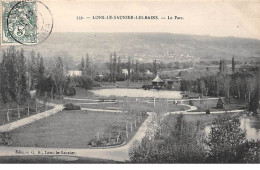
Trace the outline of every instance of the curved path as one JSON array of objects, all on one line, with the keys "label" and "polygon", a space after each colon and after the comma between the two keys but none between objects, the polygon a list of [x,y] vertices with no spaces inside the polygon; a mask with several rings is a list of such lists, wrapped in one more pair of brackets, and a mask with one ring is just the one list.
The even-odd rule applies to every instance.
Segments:
[{"label": "curved path", "polygon": [[[0,156],[13,156],[34,155],[57,155],[70,156],[89,157],[94,158],[111,160],[118,161],[130,161],[129,157],[128,152],[131,147],[134,143],[135,141],[139,141],[140,142],[146,134],[147,128],[147,124],[152,121],[152,115],[155,114],[150,112],[149,111],[148,116],[136,133],[133,137],[126,145],[119,147],[115,148],[101,149],[86,149],[64,148],[50,148],[20,147],[9,147],[1,146],[0,149]],[[66,154],[57,154],[57,152],[66,152]],[[17,152],[23,152],[23,154],[15,153]],[[51,154],[44,154],[47,153],[51,153],[49,152],[54,152]]]},{"label": "curved path", "polygon": [[[118,161],[129,161],[130,159],[128,153],[130,148],[131,148],[135,141],[141,142],[141,141],[146,134],[148,127],[147,125],[152,122],[154,114],[156,113],[148,112],[148,116],[131,140],[129,142],[122,146],[114,148],[100,149],[86,149],[64,148],[51,148],[29,147],[11,147],[1,146],[0,149],[0,156],[12,156],[35,155],[53,155],[72,156],[87,157],[94,158],[111,160]],[[184,111],[181,111],[169,112],[163,115],[166,116],[170,114],[206,114],[203,112],[189,112],[197,110],[197,107],[184,104],[183,104],[181,100],[180,106],[181,105],[189,106],[190,108]],[[82,108],[82,110],[96,111],[115,112],[124,112],[121,110],[106,110],[100,109]],[[54,105],[58,108],[61,109],[61,105]],[[236,112],[241,110],[233,110],[235,111],[230,111],[232,112]],[[221,111],[223,112],[217,112],[219,113],[223,113],[226,111]]]},{"label": "curved path", "polygon": [[[197,108],[198,109],[196,106],[192,106],[185,104],[182,103],[177,105],[181,105],[190,107],[191,108],[184,111],[181,111],[167,112],[164,116],[171,114],[197,114],[195,115],[207,114],[204,112],[196,112]],[[243,110],[232,110],[230,111],[214,111],[209,113],[212,114],[216,114],[231,113],[239,113],[245,111]]]}]

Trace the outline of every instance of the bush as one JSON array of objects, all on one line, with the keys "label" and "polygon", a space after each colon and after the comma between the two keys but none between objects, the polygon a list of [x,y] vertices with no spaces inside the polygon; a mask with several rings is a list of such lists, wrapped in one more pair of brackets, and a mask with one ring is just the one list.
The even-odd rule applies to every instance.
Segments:
[{"label": "bush", "polygon": [[76,86],[82,87],[83,88],[87,90],[91,90],[93,86],[94,82],[94,80],[89,76],[85,75],[83,76],[79,76],[74,78],[74,80],[76,84]]},{"label": "bush", "polygon": [[101,147],[114,146],[122,144],[123,141],[116,142],[116,139],[112,139],[111,137],[110,142],[108,138],[99,138],[101,139],[94,138],[96,139],[90,139],[88,143],[88,145],[92,146],[93,147]]},{"label": "bush", "polygon": [[98,81],[93,81],[92,83],[92,87],[101,87],[101,83],[97,82]]},{"label": "bush", "polygon": [[83,76],[82,79],[82,88],[86,89],[87,90],[91,90],[93,86],[93,79],[91,77],[87,76]]},{"label": "bush", "polygon": [[7,145],[8,146],[12,144],[12,139],[9,133],[10,132],[2,132],[4,133],[0,133],[0,140],[1,138],[0,144]]},{"label": "bush", "polygon": [[221,99],[222,98],[219,98],[216,106],[217,109],[223,109],[224,105]]},{"label": "bush", "polygon": [[76,95],[76,91],[75,87],[71,86],[69,86],[65,88],[64,93],[66,96],[72,96]]},{"label": "bush", "polygon": [[64,104],[64,110],[81,110],[80,106],[74,105],[76,104],[68,103],[66,104]]},{"label": "bush", "polygon": [[192,100],[189,100],[189,104],[190,106],[194,106],[194,104]]}]

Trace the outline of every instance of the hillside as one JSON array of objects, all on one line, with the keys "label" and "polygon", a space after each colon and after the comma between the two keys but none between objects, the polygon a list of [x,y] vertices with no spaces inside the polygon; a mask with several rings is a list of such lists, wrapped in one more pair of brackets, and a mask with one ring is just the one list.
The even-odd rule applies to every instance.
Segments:
[{"label": "hillside", "polygon": [[[108,60],[109,52],[113,52],[115,50],[119,55],[124,56],[128,55],[145,59],[158,58],[166,59],[166,57],[178,56],[177,57],[188,55],[198,57],[202,60],[208,59],[230,58],[234,55],[237,58],[260,57],[260,40],[231,37],[214,37],[208,36],[186,35],[163,33],[52,33],[46,41],[36,46],[31,47],[27,46],[23,47],[27,53],[33,49],[40,52],[45,57],[63,56],[65,55],[69,57],[73,56],[74,59],[78,60],[87,53],[93,56],[97,57],[101,60]],[[1,47],[1,49],[5,49],[7,47]],[[177,59],[181,61],[181,58]]]}]

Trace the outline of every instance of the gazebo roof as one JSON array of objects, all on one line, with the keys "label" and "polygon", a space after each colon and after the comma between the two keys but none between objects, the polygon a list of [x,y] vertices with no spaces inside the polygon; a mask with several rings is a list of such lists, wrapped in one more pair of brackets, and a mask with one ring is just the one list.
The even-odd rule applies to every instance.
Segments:
[{"label": "gazebo roof", "polygon": [[154,80],[151,81],[153,82],[165,82],[159,77],[158,73]]}]

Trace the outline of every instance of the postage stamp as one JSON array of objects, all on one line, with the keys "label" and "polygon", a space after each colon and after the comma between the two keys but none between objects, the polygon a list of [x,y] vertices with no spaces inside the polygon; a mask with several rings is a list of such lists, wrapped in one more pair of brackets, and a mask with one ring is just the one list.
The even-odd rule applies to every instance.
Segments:
[{"label": "postage stamp", "polygon": [[53,25],[53,21],[48,7],[41,2],[37,1],[2,1],[2,35],[1,39],[2,45],[13,45],[17,44],[28,45],[34,45],[39,43],[45,40],[50,34],[52,30]]}]

